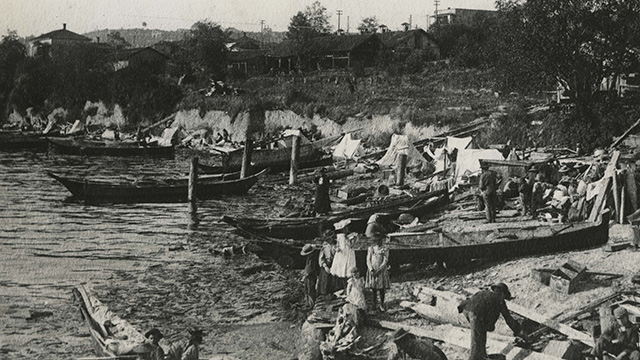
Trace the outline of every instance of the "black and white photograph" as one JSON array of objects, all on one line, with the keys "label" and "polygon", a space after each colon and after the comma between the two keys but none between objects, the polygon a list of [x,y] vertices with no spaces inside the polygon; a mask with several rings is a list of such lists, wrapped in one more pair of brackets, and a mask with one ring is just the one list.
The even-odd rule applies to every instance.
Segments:
[{"label": "black and white photograph", "polygon": [[640,360],[640,25],[640,0],[145,0],[0,0],[0,360]]}]

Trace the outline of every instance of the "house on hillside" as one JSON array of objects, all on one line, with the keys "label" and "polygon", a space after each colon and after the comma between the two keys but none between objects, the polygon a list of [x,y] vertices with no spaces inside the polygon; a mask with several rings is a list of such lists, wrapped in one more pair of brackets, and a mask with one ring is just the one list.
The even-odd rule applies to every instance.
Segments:
[{"label": "house on hillside", "polygon": [[426,50],[435,57],[431,60],[438,60],[440,57],[440,50],[439,46],[433,37],[425,31],[421,29],[413,29],[415,30],[384,32],[386,33],[376,34],[384,47],[391,50],[395,55],[404,56],[408,56],[413,50]]},{"label": "house on hillside", "polygon": [[228,69],[234,72],[246,75],[255,74],[260,74],[266,72],[266,60],[265,51],[261,49],[260,42],[247,36],[244,32],[243,36],[231,42],[226,44],[226,46],[229,51],[227,59],[228,61]]},{"label": "house on hillside", "polygon": [[106,60],[112,67],[114,71],[119,71],[126,68],[143,68],[151,71],[155,73],[162,73],[165,71],[168,58],[167,56],[151,47],[144,47],[142,48],[135,48],[115,50],[106,55]]},{"label": "house on hillside", "polygon": [[52,31],[30,40],[28,44],[28,55],[32,57],[52,57],[65,48],[78,45],[84,45],[90,43],[91,39],[66,29],[66,22],[61,29]]},{"label": "house on hillside", "polygon": [[470,25],[484,18],[497,16],[497,11],[495,10],[466,9],[462,8],[449,8],[438,11],[437,15],[431,15],[431,25]]},{"label": "house on hillside", "polygon": [[306,69],[329,69],[373,66],[381,46],[379,38],[372,34],[366,35],[346,35],[317,37],[302,41],[286,40],[271,49],[267,54],[267,63],[270,68],[291,71],[298,67]]}]

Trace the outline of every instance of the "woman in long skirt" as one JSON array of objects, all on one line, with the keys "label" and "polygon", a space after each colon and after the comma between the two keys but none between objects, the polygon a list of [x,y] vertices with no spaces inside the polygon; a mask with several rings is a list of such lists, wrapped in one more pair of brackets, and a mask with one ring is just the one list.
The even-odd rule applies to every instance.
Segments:
[{"label": "woman in long skirt", "polygon": [[374,308],[378,307],[377,302],[377,293],[380,293],[380,301],[379,310],[383,312],[385,311],[384,305],[386,289],[390,288],[390,284],[388,270],[388,266],[389,252],[388,248],[383,245],[383,236],[378,236],[375,240],[375,244],[368,248],[367,259],[367,266],[366,287],[372,289],[373,293],[373,304]]},{"label": "woman in long skirt", "polygon": [[331,268],[331,274],[334,275],[335,287],[334,291],[346,289],[347,280],[350,276],[350,270],[356,266],[355,252],[352,247],[352,243],[353,237],[347,237],[349,220],[344,220],[336,224],[336,230],[342,232],[337,235],[337,250]]}]

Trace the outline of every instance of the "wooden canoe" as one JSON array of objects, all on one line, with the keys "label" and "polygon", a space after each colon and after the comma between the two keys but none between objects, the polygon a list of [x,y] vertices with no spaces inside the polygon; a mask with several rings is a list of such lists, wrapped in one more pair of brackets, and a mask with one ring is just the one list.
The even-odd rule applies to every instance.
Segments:
[{"label": "wooden canoe", "polygon": [[72,155],[99,156],[112,156],[117,157],[140,156],[170,158],[174,157],[174,146],[143,146],[136,142],[112,141],[109,140],[101,141],[73,138],[47,138],[50,150],[57,154]]},{"label": "wooden canoe", "polygon": [[18,151],[22,150],[41,151],[47,151],[47,139],[39,132],[32,132],[10,131],[2,130],[4,131],[0,131],[0,150],[5,151]]},{"label": "wooden canoe", "polygon": [[[118,355],[116,349],[133,348],[137,345],[144,346],[146,339],[142,333],[141,333],[130,324],[113,313],[104,305],[100,301],[93,297],[82,287],[73,289],[74,297],[89,331],[94,351],[98,357],[112,359],[139,359],[138,355]],[[114,326],[108,329],[104,326],[107,321],[111,322]],[[126,340],[113,340],[116,338],[124,338],[126,335]],[[108,345],[111,341],[115,341],[112,345]]]},{"label": "wooden canoe", "polygon": [[[331,165],[333,161],[330,153],[325,149],[337,144],[341,140],[343,135],[338,135],[299,146],[298,165],[300,169]],[[257,170],[266,168],[270,168],[272,172],[286,171],[290,168],[292,148],[285,147],[277,149],[252,149],[251,158],[252,169]],[[222,166],[216,167],[200,165],[201,169],[206,173],[212,173],[236,171],[241,170],[244,148],[238,148],[225,151],[220,151],[222,155]]]},{"label": "wooden canoe", "polygon": [[[72,193],[75,198],[91,203],[153,203],[184,202],[188,201],[188,178],[172,179],[109,180],[90,179],[81,177],[67,177],[51,173],[47,173],[61,183]],[[196,198],[201,201],[220,197],[224,195],[241,195],[247,193],[250,188],[257,183],[259,177],[269,171],[266,169],[258,173],[240,180],[238,173],[231,174],[227,177],[219,175],[199,177],[196,189]]]},{"label": "wooden canoe", "polygon": [[[604,245],[608,240],[608,227],[610,212],[606,209],[595,222],[584,222],[572,224],[559,224],[526,228],[510,227],[484,231],[474,231],[455,233],[390,233],[387,242],[390,252],[389,264],[394,267],[405,264],[432,264],[439,261],[452,265],[467,263],[476,259],[505,259],[591,248]],[[309,241],[276,239],[265,236],[241,226],[240,231],[244,236],[252,239],[266,254],[275,258],[278,263],[286,267],[303,268],[306,262],[299,254],[302,248]],[[358,269],[366,270],[366,253],[370,242],[361,235],[354,245]]]},{"label": "wooden canoe", "polygon": [[404,195],[376,205],[363,207],[319,217],[275,218],[232,217],[228,216],[222,217],[224,221],[240,229],[270,237],[285,239],[305,240],[317,238],[323,230],[333,228],[333,224],[341,220],[352,219],[352,228],[358,232],[364,232],[368,218],[375,213],[388,213],[391,219],[396,219],[401,213],[409,213],[415,216],[421,215],[434,210],[448,202],[447,189],[425,193],[415,196]]}]

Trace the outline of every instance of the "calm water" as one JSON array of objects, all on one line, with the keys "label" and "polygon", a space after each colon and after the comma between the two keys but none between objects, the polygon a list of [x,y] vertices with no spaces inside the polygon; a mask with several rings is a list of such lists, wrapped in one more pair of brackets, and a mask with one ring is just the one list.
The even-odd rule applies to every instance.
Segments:
[{"label": "calm water", "polygon": [[258,213],[271,207],[268,192],[258,186],[254,187],[247,196],[226,197],[222,199],[199,202],[194,212],[188,204],[135,204],[94,206],[71,200],[68,190],[47,175],[47,171],[105,177],[138,177],[158,174],[179,176],[188,173],[189,160],[186,156],[178,154],[176,160],[156,159],[65,156],[24,152],[20,153],[0,153],[0,249],[2,256],[0,263],[0,294],[38,295],[44,291],[65,288],[78,283],[91,280],[82,269],[92,268],[127,268],[134,261],[152,261],[174,244],[194,245],[214,243],[223,237],[228,241],[230,228],[218,220],[224,214]]}]

